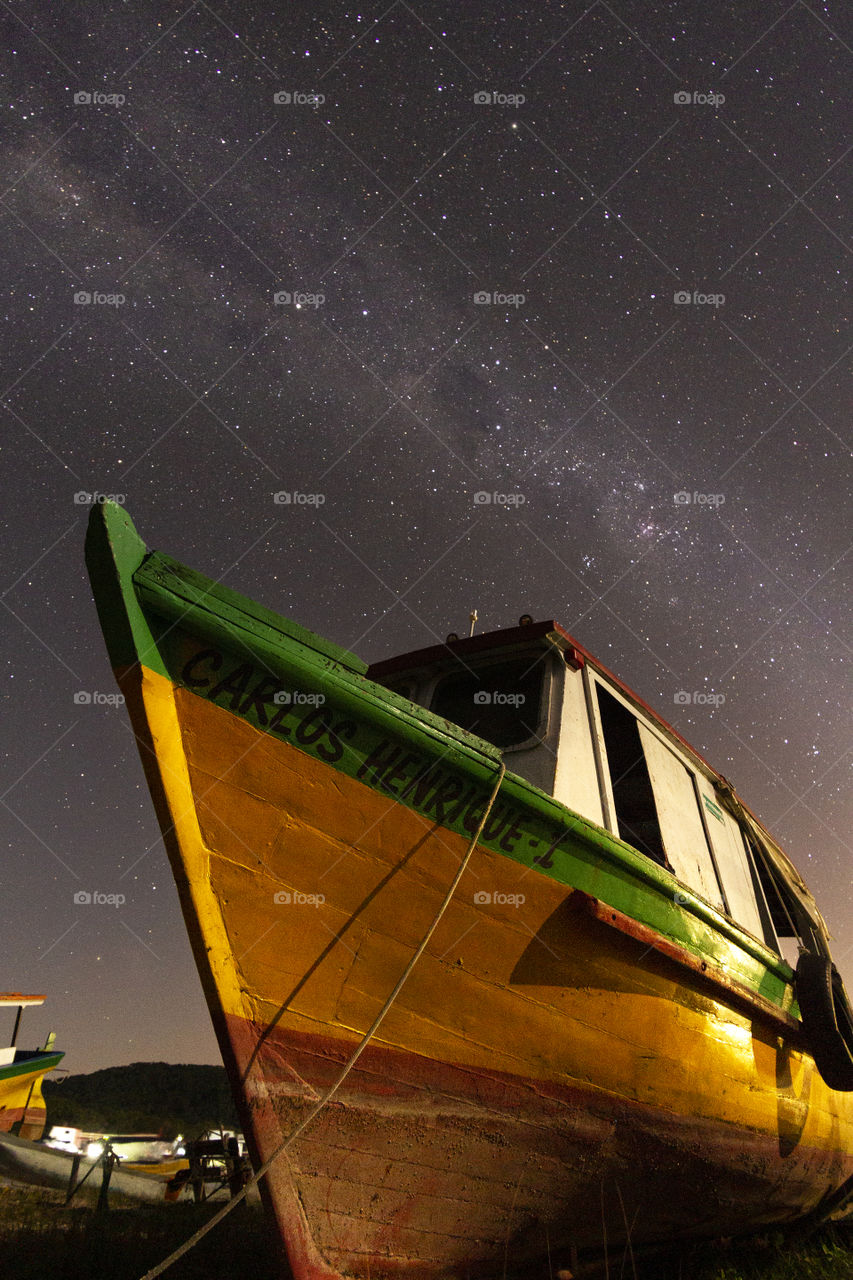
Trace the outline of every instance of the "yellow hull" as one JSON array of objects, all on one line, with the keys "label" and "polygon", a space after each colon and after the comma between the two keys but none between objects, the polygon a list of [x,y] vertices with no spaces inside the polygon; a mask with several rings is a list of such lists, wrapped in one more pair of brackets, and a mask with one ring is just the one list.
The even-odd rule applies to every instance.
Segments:
[{"label": "yellow hull", "polygon": [[126,1172],[139,1174],[166,1182],[171,1180],[179,1173],[189,1169],[189,1161],[185,1159],[175,1159],[166,1161],[152,1162],[143,1162],[121,1161],[121,1168]]},{"label": "yellow hull", "polygon": [[[594,1248],[633,1229],[634,1239],[735,1232],[748,1223],[782,1221],[811,1210],[852,1172],[853,1097],[828,1089],[796,1037],[638,943],[579,910],[567,886],[486,848],[479,848],[430,944],[341,1094],[272,1168],[268,1191],[298,1277],[430,1273],[500,1265],[509,1240],[515,1263],[528,1263],[552,1248]],[[374,1018],[427,930],[464,853],[468,841],[364,783],[142,666],[118,673],[136,725],[208,1001],[256,1155],[266,1158],[332,1080]]]},{"label": "yellow hull", "polygon": [[48,1068],[42,1066],[37,1070],[26,1072],[10,1078],[0,1078],[0,1131],[8,1132],[14,1129],[18,1136],[35,1141],[42,1137],[46,1118],[46,1110],[42,1089],[42,1079]]}]

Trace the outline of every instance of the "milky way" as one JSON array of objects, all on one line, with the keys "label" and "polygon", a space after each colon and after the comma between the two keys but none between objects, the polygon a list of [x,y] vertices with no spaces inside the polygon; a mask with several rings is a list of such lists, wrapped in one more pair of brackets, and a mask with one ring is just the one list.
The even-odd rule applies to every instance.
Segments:
[{"label": "milky way", "polygon": [[[233,4],[22,4],[3,10],[3,428],[7,524],[3,571],[7,678],[4,806],[6,987],[48,992],[48,1005],[28,1018],[33,1037],[56,1025],[72,1072],[139,1059],[219,1060],[126,713],[101,697],[115,692],[81,559],[88,493],[119,494],[150,544],[372,659],[435,642],[478,610],[482,630],[512,624],[522,612],[558,620],[672,722],[734,784],[803,871],[834,931],[840,969],[853,976],[843,665],[850,643],[843,616],[849,495],[846,175],[850,41],[841,6],[576,4],[397,3],[363,9],[293,4],[278,13]],[[125,895],[122,908],[74,904],[79,889]],[[275,503],[278,492],[308,495],[311,501]]]}]

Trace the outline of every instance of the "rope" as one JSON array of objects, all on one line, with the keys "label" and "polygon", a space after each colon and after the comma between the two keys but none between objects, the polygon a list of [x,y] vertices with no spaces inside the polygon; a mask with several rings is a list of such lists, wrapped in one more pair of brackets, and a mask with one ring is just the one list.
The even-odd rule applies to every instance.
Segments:
[{"label": "rope", "polygon": [[243,1200],[251,1188],[258,1184],[278,1158],[309,1125],[337,1092],[379,1027],[429,942],[448,906],[475,849],[499,791],[507,766],[501,762],[496,782],[476,831],[439,909],[433,921],[407,966],[376,1018],[336,1080],[292,1132],[275,1150],[240,1191],[215,1215],[163,1261],[146,1273],[140,1280],[155,1280],[190,1250]]}]

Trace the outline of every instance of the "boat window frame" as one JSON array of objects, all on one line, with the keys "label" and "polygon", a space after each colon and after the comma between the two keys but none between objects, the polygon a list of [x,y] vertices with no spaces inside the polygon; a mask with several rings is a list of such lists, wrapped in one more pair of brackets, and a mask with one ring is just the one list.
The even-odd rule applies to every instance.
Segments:
[{"label": "boat window frame", "polygon": [[[641,753],[646,770],[657,822],[662,856],[662,860],[654,857],[621,833],[619,815],[614,784],[613,772],[608,751],[600,698],[598,689],[592,688],[591,694],[596,720],[596,733],[600,735],[600,759],[609,797],[612,803],[612,820],[611,833],[657,865],[662,866],[669,871],[673,871],[663,841],[653,784],[641,739],[640,744]],[[631,715],[637,725],[646,723],[645,719],[637,716],[634,708],[625,698],[614,696],[612,687],[604,680],[597,680],[597,684]],[[594,680],[598,674],[592,671],[591,675]]]},{"label": "boat window frame", "polygon": [[[700,799],[699,782],[700,775],[714,783],[713,774],[700,769],[683,748],[662,731],[652,718],[628,699],[617,686],[613,685],[595,669],[586,664],[583,670],[584,684],[590,718],[594,751],[606,828],[621,841],[618,822],[596,685],[600,685],[606,692],[625,707],[646,730],[671,752],[685,769],[690,779],[708,854],[714,874],[722,908],[713,903],[711,905],[739,926],[743,928],[729,911],[723,881],[708,831],[706,815]],[[666,868],[694,894],[700,891],[681,878],[667,862]],[[654,796],[654,780],[650,781]],[[626,841],[632,849],[637,847]]]},{"label": "boat window frame", "polygon": [[763,940],[765,945],[784,960],[779,937],[775,926],[758,865],[759,854],[755,846],[755,838],[746,825],[742,822],[738,822],[753,885],[755,897],[764,935]]},{"label": "boat window frame", "polygon": [[708,813],[702,799],[698,770],[687,764],[693,786],[694,794],[711,862],[716,878],[724,913],[729,918],[743,928],[747,928],[732,913],[727,895],[723,877],[714,849],[714,843],[710,829]]},{"label": "boat window frame", "polygon": [[[418,687],[419,705],[433,714],[440,715],[431,706],[435,691],[442,680],[458,676],[463,669],[478,676],[490,667],[505,666],[526,656],[536,654],[536,661],[543,661],[543,676],[540,688],[540,702],[534,734],[519,743],[497,748],[503,755],[531,750],[547,744],[553,732],[554,722],[554,695],[557,669],[563,665],[557,662],[558,656],[552,648],[539,645],[526,650],[515,650],[510,653],[477,656],[477,665],[459,659],[454,667],[438,671],[424,684]],[[479,736],[474,730],[463,730]]]},{"label": "boat window frame", "polygon": [[[762,841],[756,832],[747,825],[742,824],[741,828],[751,867],[754,871],[762,905],[766,909],[770,929],[776,942],[767,941],[765,945],[776,953],[792,970],[796,970],[797,959],[803,950],[811,950],[820,945],[818,940],[822,935],[821,927],[802,903],[798,902],[782,871],[762,850]],[[786,922],[792,928],[780,931],[774,918],[773,909],[767,895],[765,879],[769,881],[772,888],[779,900]],[[785,954],[785,943],[789,952],[797,951],[797,957]]]}]

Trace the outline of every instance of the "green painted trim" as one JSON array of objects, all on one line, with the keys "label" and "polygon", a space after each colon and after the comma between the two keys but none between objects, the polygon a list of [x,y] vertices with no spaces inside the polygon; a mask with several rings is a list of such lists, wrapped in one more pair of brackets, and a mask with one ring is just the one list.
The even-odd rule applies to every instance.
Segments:
[{"label": "green painted trim", "polygon": [[367,664],[350,652],[232,590],[219,583],[213,582],[162,553],[153,552],[145,561],[144,582],[169,594],[168,599],[182,603],[185,609],[209,611],[237,629],[249,631],[255,641],[263,638],[277,646],[283,640],[293,640],[319,655],[362,675],[367,672]]},{"label": "green painted trim", "polygon": [[379,694],[382,702],[396,713],[395,725],[403,735],[411,727],[430,730],[446,747],[449,734],[465,743],[480,757],[486,757],[494,767],[501,759],[500,751],[482,739],[423,708],[412,714],[413,705],[409,700],[365,679],[363,673],[321,657],[318,650],[291,647],[288,643],[292,638],[281,629],[272,634],[268,627],[259,627],[246,615],[235,617],[220,608],[212,595],[207,596],[197,609],[183,596],[177,596],[164,583],[162,575],[151,570],[166,558],[151,556],[133,576],[132,582],[138,599],[149,614],[166,621],[168,626],[159,625],[160,649],[158,656],[166,665],[162,673],[173,679],[174,660],[166,657],[174,647],[170,639],[176,629],[202,637],[253,660],[269,673],[284,673],[301,683],[302,692],[320,692],[318,681],[333,681],[344,697],[349,692],[368,706],[375,706]]},{"label": "green painted trim", "polygon": [[24,1076],[36,1072],[44,1073],[55,1068],[64,1056],[64,1052],[39,1055],[20,1061],[0,1066],[0,1084],[20,1076]]},{"label": "green painted trim", "polygon": [[705,807],[716,819],[722,823],[725,822],[722,809],[703,792],[702,794]]},{"label": "green painted trim", "polygon": [[[114,629],[117,606],[128,611],[118,637],[139,637],[135,660],[236,714],[257,729],[286,739],[299,749],[362,782],[426,817],[429,809],[429,792],[418,793],[415,776],[425,761],[442,774],[457,772],[472,789],[472,808],[488,795],[500,755],[498,749],[362,676],[351,656],[324,642],[302,641],[303,630],[254,605],[244,609],[241,598],[159,554],[139,555],[139,546],[114,535],[108,543],[116,548],[112,578],[96,560],[93,586],[97,598],[106,584],[99,614]],[[579,888],[714,963],[782,1008],[790,1006],[792,971],[784,961],[657,864],[516,775],[507,772],[498,801],[512,817],[515,840],[480,838],[483,845],[569,887]],[[292,695],[324,697],[321,714],[310,704],[276,729],[246,694],[264,684],[267,706],[277,685]],[[393,746],[410,752],[409,770],[398,775],[397,786],[414,794],[404,797],[364,771],[365,761],[375,749]],[[216,649],[220,666],[203,681],[200,669],[187,663],[202,645]],[[464,836],[470,831],[448,800],[449,815],[430,819]],[[306,730],[324,725],[331,731],[324,744]],[[133,529],[124,512],[117,508],[101,517],[107,526],[120,514]],[[121,645],[119,665],[127,664],[127,646]],[[546,867],[533,862],[550,849]],[[336,660],[334,653],[345,653],[346,664]]]},{"label": "green painted trim", "polygon": [[147,550],[127,513],[116,504],[108,501],[92,506],[86,535],[85,556],[99,619],[113,667],[124,667],[139,661],[161,674],[167,675],[147,619],[133,589],[132,575],[144,560]]},{"label": "green painted trim", "polygon": [[85,556],[99,618],[113,666],[126,666],[138,661],[165,675],[157,650],[163,628],[151,623],[137,600],[132,575],[145,563],[150,580],[163,587],[181,614],[187,610],[208,609],[237,628],[243,626],[256,637],[264,636],[277,644],[284,639],[292,639],[320,655],[364,675],[368,665],[352,653],[222,585],[161,554],[148,552],[127,512],[117,504],[107,500],[92,507],[86,538]]}]

